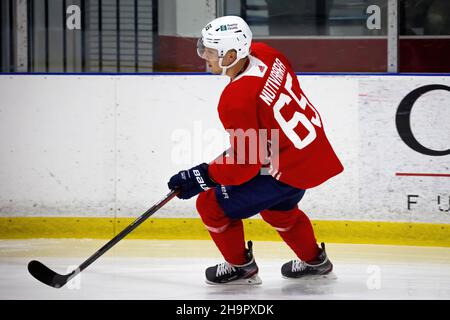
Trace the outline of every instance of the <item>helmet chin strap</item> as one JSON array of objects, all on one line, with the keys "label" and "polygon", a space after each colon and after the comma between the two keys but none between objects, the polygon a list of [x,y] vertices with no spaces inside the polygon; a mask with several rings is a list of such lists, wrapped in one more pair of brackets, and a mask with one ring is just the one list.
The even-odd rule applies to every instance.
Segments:
[{"label": "helmet chin strap", "polygon": [[219,67],[222,68],[222,72],[221,75],[226,75],[227,70],[233,66],[236,65],[239,60],[239,59],[236,58],[236,60],[228,66],[223,66],[222,64],[223,58],[219,58]]}]

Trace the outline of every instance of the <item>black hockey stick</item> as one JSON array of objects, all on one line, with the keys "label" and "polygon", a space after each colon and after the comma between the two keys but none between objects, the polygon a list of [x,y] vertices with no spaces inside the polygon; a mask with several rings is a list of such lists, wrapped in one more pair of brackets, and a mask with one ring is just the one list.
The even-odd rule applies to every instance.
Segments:
[{"label": "black hockey stick", "polygon": [[165,196],[166,197],[154,205],[117,235],[85,261],[76,269],[70,273],[65,275],[61,275],[53,271],[40,262],[35,260],[28,263],[28,270],[33,277],[45,284],[55,288],[60,288],[91,264],[136,228],[143,222],[157,211],[178,194],[178,190],[173,190]]}]

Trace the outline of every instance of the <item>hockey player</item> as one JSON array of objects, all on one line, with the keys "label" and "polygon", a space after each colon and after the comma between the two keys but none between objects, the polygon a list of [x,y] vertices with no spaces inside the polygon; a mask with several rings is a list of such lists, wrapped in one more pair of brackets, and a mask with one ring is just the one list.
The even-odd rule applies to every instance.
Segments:
[{"label": "hockey player", "polygon": [[[224,127],[230,134],[231,148],[209,164],[203,163],[190,169],[181,171],[170,178],[168,185],[170,189],[179,188],[178,198],[188,199],[197,195],[196,207],[203,222],[226,262],[206,269],[206,281],[210,284],[259,284],[258,268],[252,253],[252,241],[246,249],[242,219],[258,214],[275,229],[296,255],[297,259],[285,263],[280,269],[284,278],[301,278],[305,276],[328,274],[333,266],[326,254],[324,244],[318,247],[310,220],[297,206],[307,189],[316,187],[343,171],[343,167],[327,139],[321,117],[304,93],[288,60],[278,51],[262,43],[252,43],[252,32],[244,20],[236,16],[223,16],[212,21],[203,28],[197,47],[198,55],[205,60],[212,73],[226,75],[231,79],[221,95],[218,107],[218,114]],[[261,154],[261,140],[268,147],[264,157],[254,157],[252,153]],[[257,132],[257,144],[251,143],[251,132]]]}]

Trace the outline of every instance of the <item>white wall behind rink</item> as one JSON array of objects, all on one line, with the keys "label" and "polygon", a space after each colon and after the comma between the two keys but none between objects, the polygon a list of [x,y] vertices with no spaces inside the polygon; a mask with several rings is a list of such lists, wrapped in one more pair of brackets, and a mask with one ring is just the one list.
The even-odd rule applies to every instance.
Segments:
[{"label": "white wall behind rink", "polygon": [[[16,76],[0,76],[0,215],[6,216],[138,216],[168,192],[167,181],[172,174],[202,162],[209,162],[225,148],[227,138],[218,118],[216,109],[220,94],[227,82],[227,78],[212,76],[56,76],[20,75]],[[409,177],[395,175],[404,172],[450,174],[450,155],[428,156],[412,150],[399,137],[395,124],[395,115],[400,102],[411,90],[427,84],[442,84],[450,86],[450,77],[380,76],[299,76],[301,84],[309,98],[320,112],[329,138],[345,167],[344,172],[321,186],[307,191],[299,206],[313,219],[381,221],[405,221],[450,223],[450,177]],[[436,150],[450,150],[450,91],[438,90],[423,95],[416,103],[411,114],[411,125],[419,143]],[[174,199],[157,213],[155,217],[197,217],[194,200],[185,201]]]}]

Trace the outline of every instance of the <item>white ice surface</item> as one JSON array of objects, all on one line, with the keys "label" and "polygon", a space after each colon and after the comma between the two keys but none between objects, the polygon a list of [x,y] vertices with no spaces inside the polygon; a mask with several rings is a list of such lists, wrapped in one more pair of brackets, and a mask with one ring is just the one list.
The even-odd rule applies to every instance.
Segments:
[{"label": "white ice surface", "polygon": [[285,280],[280,275],[281,264],[295,257],[283,242],[254,242],[254,252],[260,270],[259,275],[263,283],[257,286],[208,286],[204,280],[204,268],[224,261],[211,241],[123,240],[60,290],[48,287],[34,279],[27,271],[27,265],[30,260],[38,260],[57,272],[65,274],[85,260],[106,242],[102,240],[70,239],[34,239],[30,240],[0,240],[0,299],[135,299],[158,300],[220,300],[225,299],[244,300],[347,299],[450,299],[450,248],[371,245],[327,244],[327,252],[334,265],[334,272],[325,278],[310,280]]}]

